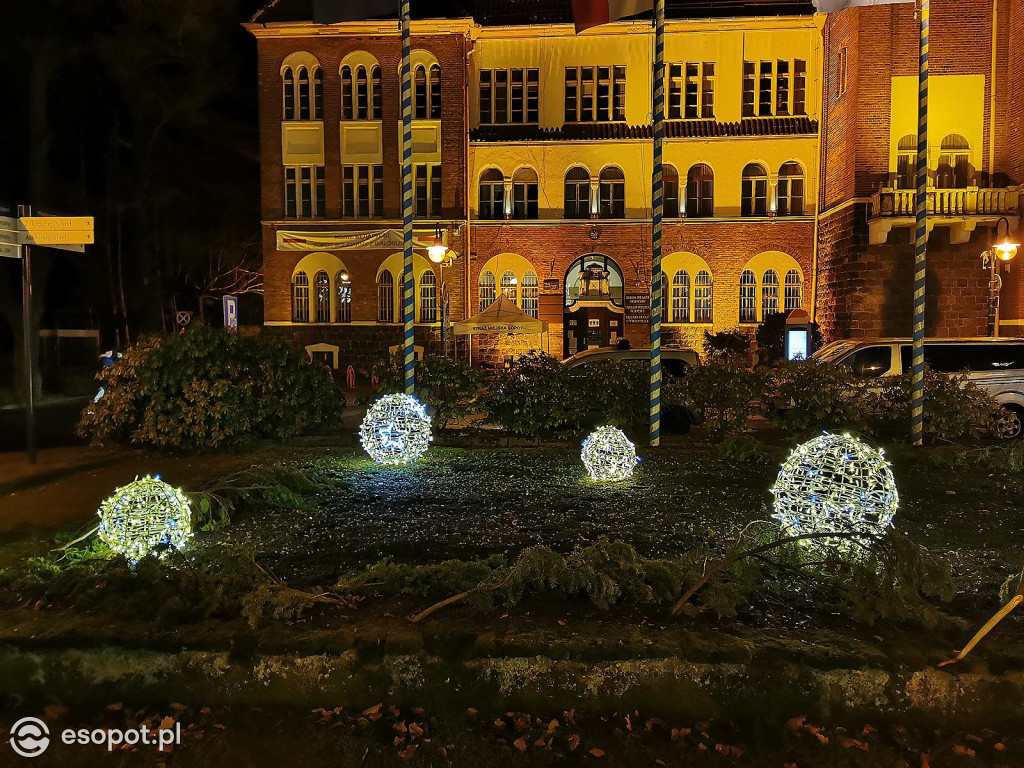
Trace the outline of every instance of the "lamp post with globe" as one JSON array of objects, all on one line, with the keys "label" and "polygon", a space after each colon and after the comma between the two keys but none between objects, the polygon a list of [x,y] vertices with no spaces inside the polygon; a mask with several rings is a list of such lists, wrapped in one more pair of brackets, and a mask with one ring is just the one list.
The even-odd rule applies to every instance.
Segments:
[{"label": "lamp post with globe", "polygon": [[[996,224],[996,242],[982,254],[982,266],[990,270],[989,291],[989,315],[988,322],[989,334],[993,337],[999,337],[999,298],[1002,282],[999,272],[1004,264],[1009,269],[1009,264],[1016,255],[1021,245],[1010,236],[1010,223],[1006,217],[1001,217]],[[1000,239],[1000,228],[1005,222],[1005,231]]]},{"label": "lamp post with globe", "polygon": [[444,357],[448,357],[448,340],[449,306],[448,290],[443,278],[444,267],[451,264],[454,259],[454,254],[444,242],[444,234],[438,224],[432,244],[427,247],[428,255],[431,261],[439,266],[439,293],[441,349]]}]

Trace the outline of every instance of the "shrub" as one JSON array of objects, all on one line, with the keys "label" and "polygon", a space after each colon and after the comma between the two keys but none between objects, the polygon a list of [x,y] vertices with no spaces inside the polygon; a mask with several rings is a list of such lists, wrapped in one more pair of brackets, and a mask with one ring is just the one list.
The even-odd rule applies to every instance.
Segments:
[{"label": "shrub", "polygon": [[[473,411],[474,403],[481,390],[483,379],[481,372],[464,362],[459,362],[438,356],[428,356],[417,362],[415,369],[417,398],[433,411],[433,425],[435,429],[445,429],[451,421],[463,418]],[[383,395],[404,392],[404,359],[402,351],[398,351],[389,360],[378,363],[379,385],[372,394],[360,399],[368,404]]]},{"label": "shrub", "polygon": [[749,419],[757,410],[757,401],[761,388],[761,373],[751,370],[741,359],[731,355],[716,355],[711,357],[702,365],[691,368],[685,377],[668,382],[664,390],[663,403],[667,405],[678,403],[687,404],[703,415],[708,435],[712,440],[718,441],[745,428]]},{"label": "shrub", "polygon": [[97,377],[106,393],[100,400],[87,406],[80,418],[78,433],[95,441],[127,442],[165,449],[197,450],[236,447],[257,438],[283,438],[300,434],[339,416],[344,400],[325,368],[310,364],[306,355],[280,340],[262,336],[250,337],[220,329],[196,327],[183,334],[145,340],[130,348],[113,368],[102,371]]},{"label": "shrub", "polygon": [[483,405],[490,420],[500,424],[513,433],[531,437],[578,424],[580,405],[570,370],[554,357],[539,351],[531,351],[513,360],[509,368],[500,371],[491,379],[483,399]]},{"label": "shrub", "polygon": [[[924,435],[930,442],[963,439],[992,433],[1000,416],[999,407],[989,394],[969,380],[965,374],[951,374],[937,373],[926,367],[924,378]],[[896,431],[905,434],[909,432],[912,397],[912,375],[908,373],[902,376],[879,380],[869,393],[869,404],[874,430],[879,432]]]},{"label": "shrub", "polygon": [[763,396],[765,412],[772,423],[798,433],[823,430],[851,429],[864,430],[868,422],[870,403],[865,391],[865,382],[853,375],[852,370],[845,366],[838,366],[812,359],[813,360],[778,361],[766,375]]},{"label": "shrub", "polygon": [[[756,333],[757,350],[760,362],[765,363],[785,359],[785,339],[786,321],[790,313],[790,311],[771,314],[761,323],[757,326]],[[813,350],[820,347],[822,339],[819,327],[816,323],[811,323],[810,330],[809,348]]]},{"label": "shrub", "polygon": [[749,355],[752,341],[749,333],[737,329],[728,331],[720,331],[713,334],[708,331],[704,331],[704,351],[706,356],[710,357],[720,353],[743,357]]},{"label": "shrub", "polygon": [[630,361],[603,361],[571,369],[575,389],[586,403],[587,410],[599,414],[599,423],[613,425],[626,429],[639,428],[646,424],[649,418],[650,363],[634,360]]}]

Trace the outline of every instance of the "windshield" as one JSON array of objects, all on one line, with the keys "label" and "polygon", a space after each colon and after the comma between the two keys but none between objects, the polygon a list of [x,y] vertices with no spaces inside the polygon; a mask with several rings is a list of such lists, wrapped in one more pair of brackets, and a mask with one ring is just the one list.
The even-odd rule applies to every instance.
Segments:
[{"label": "windshield", "polygon": [[836,341],[827,345],[813,354],[811,358],[830,362],[834,362],[853,349],[857,344],[857,342],[847,341]]}]

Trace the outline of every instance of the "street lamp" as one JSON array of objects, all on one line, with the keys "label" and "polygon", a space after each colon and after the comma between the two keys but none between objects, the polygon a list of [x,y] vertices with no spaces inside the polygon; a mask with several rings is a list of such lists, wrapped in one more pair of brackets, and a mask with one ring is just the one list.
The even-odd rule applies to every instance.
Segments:
[{"label": "street lamp", "polygon": [[[992,337],[997,337],[999,333],[999,298],[1002,282],[999,272],[999,264],[1006,264],[1009,270],[1009,263],[1016,255],[1021,244],[1017,242],[1010,236],[1010,222],[1006,217],[1002,217],[996,222],[995,242],[990,249],[982,254],[983,267],[990,269],[989,296],[989,332]],[[1005,231],[1000,240],[1000,228],[1005,222]]]},{"label": "street lamp", "polygon": [[442,231],[440,225],[437,225],[434,239],[431,245],[427,249],[430,260],[437,264],[442,264],[445,260],[450,249],[444,244]]},{"label": "street lamp", "polygon": [[444,236],[440,224],[437,224],[433,241],[427,248],[428,255],[431,261],[439,266],[438,282],[439,286],[439,309],[441,332],[441,344],[443,357],[448,357],[448,316],[449,312],[447,287],[443,278],[443,270],[446,264],[451,264],[455,256],[444,242]]}]

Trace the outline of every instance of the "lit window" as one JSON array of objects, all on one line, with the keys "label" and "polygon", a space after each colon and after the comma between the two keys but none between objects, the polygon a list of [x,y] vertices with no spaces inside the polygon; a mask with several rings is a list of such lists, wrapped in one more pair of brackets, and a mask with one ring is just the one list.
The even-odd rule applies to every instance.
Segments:
[{"label": "lit window", "polygon": [[777,216],[799,216],[804,214],[804,182],[803,169],[797,162],[786,162],[780,169],[777,190]]},{"label": "lit window", "polygon": [[422,274],[420,280],[420,323],[433,323],[437,321],[437,313],[438,307],[436,277],[434,273],[431,269],[427,269]]},{"label": "lit window", "polygon": [[384,323],[391,323],[395,322],[395,293],[394,278],[390,271],[385,269],[380,272],[377,279],[378,299],[378,321]]},{"label": "lit window", "polygon": [[779,279],[778,274],[775,270],[769,269],[764,274],[761,289],[761,312],[762,320],[766,320],[771,315],[779,312]]},{"label": "lit window", "polygon": [[767,216],[768,183],[767,172],[760,164],[752,163],[744,167],[742,177],[742,189],[741,216]]},{"label": "lit window", "polygon": [[573,167],[567,173],[565,179],[564,197],[565,219],[581,219],[590,218],[590,174],[585,168]]},{"label": "lit window", "polygon": [[802,278],[800,274],[797,270],[789,270],[786,274],[784,282],[784,310],[788,311],[802,308]]},{"label": "lit window", "polygon": [[479,311],[482,311],[495,301],[496,297],[496,283],[495,276],[492,271],[487,270],[482,272],[479,279]]},{"label": "lit window", "polygon": [[599,179],[599,210],[600,218],[613,218],[618,219],[625,218],[624,174],[621,169],[614,167],[602,169]]},{"label": "lit window", "polygon": [[690,309],[689,305],[690,291],[690,280],[687,271],[680,270],[674,274],[672,282],[671,317],[671,323],[687,323],[690,319]]},{"label": "lit window", "polygon": [[517,303],[518,286],[518,282],[516,277],[512,271],[505,271],[502,276],[501,281],[501,290],[503,295],[514,303]]},{"label": "lit window", "polygon": [[535,318],[538,317],[539,309],[539,283],[537,274],[532,270],[527,270],[524,275],[522,285],[522,308],[524,312]]},{"label": "lit window", "polygon": [[320,323],[326,323],[330,322],[330,304],[331,292],[329,276],[325,271],[321,270],[315,273],[314,278],[314,292],[315,310],[314,314],[315,322]]},{"label": "lit window", "polygon": [[739,310],[739,323],[755,323],[757,320],[757,313],[756,298],[757,284],[755,272],[745,269],[741,275],[740,283]]},{"label": "lit window", "polygon": [[713,286],[711,274],[705,270],[700,270],[697,275],[694,284],[693,321],[699,323],[707,323],[712,322]]},{"label": "lit window", "polygon": [[309,282],[308,275],[304,272],[298,272],[293,276],[292,289],[292,322],[301,323],[309,322]]},{"label": "lit window", "polygon": [[335,322],[340,323],[344,323],[351,322],[351,314],[352,292],[351,282],[345,271],[339,271],[335,277]]}]

